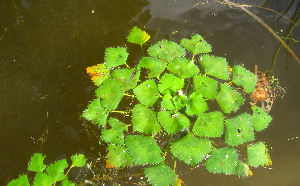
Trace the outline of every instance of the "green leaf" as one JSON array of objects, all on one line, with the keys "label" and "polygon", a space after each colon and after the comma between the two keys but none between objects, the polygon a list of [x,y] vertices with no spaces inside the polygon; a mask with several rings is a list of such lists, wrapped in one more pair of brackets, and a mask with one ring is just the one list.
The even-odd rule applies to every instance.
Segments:
[{"label": "green leaf", "polygon": [[161,131],[161,129],[159,124],[157,121],[156,117],[156,113],[148,108],[141,104],[136,104],[132,112],[132,119],[133,129],[146,134],[156,134]]},{"label": "green leaf", "polygon": [[238,155],[236,151],[236,149],[232,148],[225,147],[225,148],[218,149],[214,148],[212,152],[210,157],[207,160],[205,164],[206,169],[210,172],[217,173],[233,174],[235,170],[235,168],[237,164]]},{"label": "green leaf", "polygon": [[84,155],[82,154],[74,154],[76,155],[72,155],[71,157],[72,165],[70,166],[75,167],[83,167],[86,163],[86,159]]},{"label": "green leaf", "polygon": [[158,89],[161,93],[165,93],[169,90],[173,93],[177,92],[179,89],[183,88],[184,84],[184,80],[172,74],[166,73],[161,77],[160,82],[160,84],[158,84]]},{"label": "green leaf", "polygon": [[123,131],[128,131],[128,126],[125,124],[121,122],[117,119],[110,117],[109,122],[108,120],[110,127],[111,125],[111,129],[103,129],[102,132],[101,139],[107,142],[109,142],[118,145],[124,145],[124,135]]},{"label": "green leaf", "polygon": [[89,75],[91,76],[91,80],[95,83],[95,85],[99,86],[108,78],[110,74],[110,70],[103,64],[98,64],[91,67],[88,67],[86,70]]},{"label": "green leaf", "polygon": [[128,152],[124,146],[117,146],[113,144],[110,144],[108,148],[108,153],[106,157],[107,159],[107,167],[112,167],[119,168],[127,166],[132,166],[133,162]]},{"label": "green leaf", "polygon": [[176,43],[168,40],[163,40],[161,41],[160,41],[150,47],[149,46],[148,53],[149,55],[155,58],[158,58],[166,60],[168,62],[172,61],[176,58],[183,56],[185,53],[185,49]]},{"label": "green leaf", "polygon": [[181,58],[176,58],[174,61],[170,62],[167,68],[170,72],[175,74],[179,76],[179,77],[183,79],[191,77],[198,73],[199,73],[200,69],[199,71],[198,65],[197,67],[191,60],[184,57],[179,57]]},{"label": "green leaf", "polygon": [[177,95],[175,96],[174,96],[172,100],[174,105],[176,108],[176,110],[179,110],[186,105],[187,101],[187,97],[184,95]]},{"label": "green leaf", "polygon": [[144,31],[143,31],[137,27],[135,26],[131,31],[128,36],[127,39],[127,41],[132,43],[142,45],[147,41],[150,39],[150,35],[149,35]]},{"label": "green leaf", "polygon": [[168,110],[177,110],[174,104],[173,105],[172,97],[170,93],[166,93],[168,94],[165,94],[161,103],[161,107]]},{"label": "green leaf", "polygon": [[171,146],[171,151],[174,156],[188,164],[192,166],[194,166],[199,163],[205,158],[207,154],[211,152],[212,147],[211,142],[207,139],[199,139],[190,134],[187,134],[187,135],[177,141],[172,143]]},{"label": "green leaf", "polygon": [[217,95],[218,83],[217,81],[206,76],[198,75],[197,75],[193,77],[194,87],[194,91],[199,93],[204,96],[204,97],[208,99],[212,99]]},{"label": "green leaf", "polygon": [[46,165],[43,164],[44,158],[47,156],[44,156],[40,153],[35,153],[31,158],[31,159],[28,165],[28,170],[31,171],[37,172],[41,172],[45,169]]},{"label": "green leaf", "polygon": [[237,162],[236,171],[235,169],[235,174],[240,177],[248,177],[250,174],[250,169],[248,165],[249,164],[244,163],[239,160]]},{"label": "green leaf", "polygon": [[253,129],[251,117],[246,113],[243,113],[233,118],[225,120],[225,141],[228,145],[232,146],[236,146],[242,144],[246,142],[250,142],[250,141],[254,140],[254,129]]},{"label": "green leaf", "polygon": [[268,150],[263,142],[259,142],[257,143],[247,147],[247,162],[250,166],[259,167],[257,166],[271,165],[272,163],[272,162],[268,153],[267,154]]},{"label": "green leaf", "polygon": [[133,160],[136,165],[155,164],[161,163],[164,159],[161,155],[162,151],[155,141],[156,140],[152,137],[148,136],[134,135],[128,135],[125,141],[128,150]]},{"label": "green leaf", "polygon": [[230,73],[228,69],[228,63],[227,63],[225,58],[212,56],[207,54],[199,57],[199,61],[205,72],[207,74],[223,80],[228,80],[229,78]]},{"label": "green leaf", "polygon": [[104,58],[105,63],[104,64],[108,67],[106,68],[111,68],[116,67],[121,65],[126,64],[126,61],[129,54],[126,52],[126,48],[124,47],[109,47],[111,48],[106,48],[105,53],[105,60]]},{"label": "green leaf", "polygon": [[232,81],[233,82],[237,85],[239,85],[243,86],[245,92],[250,94],[251,93],[255,90],[256,83],[257,79],[257,76],[253,73],[248,70],[247,70],[243,67],[238,65],[234,65],[236,66],[233,66],[232,71],[233,72]]},{"label": "green leaf", "polygon": [[54,163],[50,164],[50,165],[46,170],[50,176],[51,176],[56,180],[54,181],[59,181],[63,180],[67,178],[64,174],[64,169],[68,167],[68,163],[67,163],[66,159],[62,159],[62,160],[57,161]]},{"label": "green leaf", "polygon": [[146,106],[152,106],[156,101],[159,97],[159,91],[157,90],[157,86],[154,80],[150,79],[145,81],[136,87],[133,91],[139,101]]},{"label": "green leaf", "polygon": [[45,173],[38,172],[35,176],[34,179],[33,186],[51,186],[55,183],[55,179],[51,176]]},{"label": "green leaf", "polygon": [[124,94],[123,90],[122,89],[119,85],[117,80],[112,78],[106,80],[102,85],[97,88],[95,92],[96,92],[97,97],[101,98],[101,103],[103,107],[107,107],[105,108],[110,111],[116,109]]},{"label": "green leaf", "polygon": [[116,79],[120,86],[123,91],[127,91],[136,87],[138,81],[140,76],[140,70],[130,69],[117,69],[113,72],[112,76]]},{"label": "green leaf", "polygon": [[203,137],[221,137],[223,131],[224,125],[224,120],[223,122],[224,117],[222,113],[217,111],[214,112],[204,113],[199,114],[197,119],[193,128],[193,133],[198,136]]},{"label": "green leaf", "polygon": [[175,181],[177,177],[176,173],[164,163],[163,163],[156,165],[145,168],[143,169],[145,169],[144,173],[147,178],[148,176],[148,182],[152,184],[153,185],[162,186],[166,186],[171,184]]},{"label": "green leaf", "polygon": [[263,130],[268,127],[269,123],[272,121],[272,117],[261,108],[257,106],[253,106],[252,108],[253,112],[253,115],[251,116],[253,124],[254,129],[258,132]]},{"label": "green leaf", "polygon": [[76,186],[76,184],[68,180],[63,180],[62,182],[62,186]]},{"label": "green leaf", "polygon": [[208,106],[205,100],[202,95],[196,92],[193,92],[190,96],[188,105],[187,106],[186,114],[191,115],[196,115],[206,111],[207,109],[208,111]]},{"label": "green leaf", "polygon": [[9,182],[7,186],[30,186],[27,175],[19,175],[19,178],[16,179]]},{"label": "green leaf", "polygon": [[233,111],[234,112],[236,112],[243,103],[244,99],[238,92],[232,89],[233,88],[226,84],[220,84],[220,88],[218,93],[216,97],[215,98],[220,106],[223,112],[228,114]]},{"label": "green leaf", "polygon": [[191,52],[193,55],[198,54],[211,52],[211,45],[210,45],[199,35],[193,35],[191,39],[187,39],[185,38],[181,40],[181,45]]},{"label": "green leaf", "polygon": [[171,134],[179,131],[190,126],[190,122],[188,118],[179,112],[167,111],[160,111],[157,115],[158,120],[163,127],[166,131],[167,133]]},{"label": "green leaf", "polygon": [[147,78],[159,77],[163,71],[164,71],[167,66],[167,62],[161,59],[150,57],[142,57],[142,58],[139,63],[138,68],[144,67],[145,68],[148,70],[149,70]]},{"label": "green leaf", "polygon": [[95,99],[89,104],[87,109],[85,109],[82,115],[85,119],[89,120],[99,125],[103,125],[102,126],[106,124],[106,122],[109,112],[109,110],[108,110],[104,107],[102,105],[99,98],[97,99]]}]

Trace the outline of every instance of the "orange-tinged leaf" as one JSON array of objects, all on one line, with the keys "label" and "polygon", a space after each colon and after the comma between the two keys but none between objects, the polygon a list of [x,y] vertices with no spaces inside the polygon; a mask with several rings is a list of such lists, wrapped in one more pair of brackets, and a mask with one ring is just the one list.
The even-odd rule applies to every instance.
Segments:
[{"label": "orange-tinged leaf", "polygon": [[110,72],[109,68],[108,70],[104,64],[99,64],[86,68],[86,70],[89,76],[91,76],[91,80],[96,84],[94,85],[100,86],[109,76]]}]

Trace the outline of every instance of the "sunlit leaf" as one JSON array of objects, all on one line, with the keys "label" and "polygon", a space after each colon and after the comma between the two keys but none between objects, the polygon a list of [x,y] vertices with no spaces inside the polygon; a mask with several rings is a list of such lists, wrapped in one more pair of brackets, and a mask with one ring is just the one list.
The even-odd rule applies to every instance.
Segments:
[{"label": "sunlit leaf", "polygon": [[181,78],[183,79],[191,77],[198,73],[199,73],[199,69],[190,59],[183,57],[179,57],[181,58],[176,58],[174,61],[170,62],[167,68],[169,71],[177,75]]},{"label": "sunlit leaf", "polygon": [[148,108],[141,104],[136,104],[132,112],[132,119],[133,129],[146,134],[155,134],[161,131],[161,129],[159,124],[157,121],[156,117],[156,113]]},{"label": "sunlit leaf", "polygon": [[123,91],[127,91],[136,87],[138,81],[140,76],[140,72],[139,70],[131,69],[117,69],[113,71],[112,76],[116,79],[120,86]]},{"label": "sunlit leaf", "polygon": [[250,176],[250,172],[251,172],[249,167],[248,164],[244,163],[239,160],[237,162],[236,171],[235,169],[235,174],[240,177],[246,177]]},{"label": "sunlit leaf", "polygon": [[131,166],[133,163],[132,159],[129,154],[125,147],[123,146],[117,146],[113,144],[110,144],[108,148],[108,153],[106,157],[107,159],[107,167],[114,167],[118,168],[127,166]]},{"label": "sunlit leaf", "polygon": [[27,175],[20,175],[19,178],[16,179],[9,182],[7,186],[30,186]]},{"label": "sunlit leaf", "polygon": [[194,91],[199,93],[205,97],[205,98],[212,99],[217,95],[218,83],[217,81],[206,76],[198,75],[197,75],[193,77],[194,87]]},{"label": "sunlit leaf", "polygon": [[95,91],[98,98],[101,98],[101,102],[102,106],[106,109],[110,111],[116,109],[124,94],[123,90],[122,89],[119,85],[117,80],[113,78],[111,78],[107,80],[101,85]]},{"label": "sunlit leaf", "polygon": [[272,164],[272,162],[268,153],[268,149],[267,149],[265,144],[262,142],[258,142],[252,145],[247,147],[247,162],[250,166],[259,167],[257,166],[262,166],[266,165],[267,166]]},{"label": "sunlit leaf", "polygon": [[28,170],[31,171],[38,172],[42,172],[46,167],[47,166],[43,164],[44,158],[47,156],[44,156],[40,153],[35,153],[31,158],[31,159],[28,165]]},{"label": "sunlit leaf", "polygon": [[238,92],[232,89],[233,88],[226,84],[220,84],[220,88],[218,93],[216,97],[215,98],[217,101],[220,107],[224,113],[228,113],[228,114],[233,111],[234,112],[236,112],[243,103],[244,99]]},{"label": "sunlit leaf", "polygon": [[179,89],[183,88],[184,84],[184,80],[172,74],[166,73],[161,77],[160,82],[160,84],[158,84],[158,90],[162,93],[166,93],[168,89],[169,90],[173,93],[177,92]]},{"label": "sunlit leaf", "polygon": [[179,131],[190,126],[190,122],[188,118],[179,112],[167,111],[160,111],[157,115],[158,120],[163,128],[165,129],[167,133],[171,134]]},{"label": "sunlit leaf", "polygon": [[137,27],[135,26],[131,31],[128,36],[127,39],[127,41],[132,43],[142,45],[147,41],[150,39],[150,35],[149,35],[144,31],[143,31]]},{"label": "sunlit leaf", "polygon": [[147,80],[142,83],[135,88],[133,89],[134,93],[139,101],[146,106],[152,106],[156,101],[159,97],[159,92],[157,88],[157,86],[154,80],[150,79],[151,80]]},{"label": "sunlit leaf", "polygon": [[222,113],[217,111],[214,112],[204,113],[199,114],[197,119],[194,125],[193,129],[193,133],[198,136],[203,137],[221,137],[223,131],[224,125],[224,120],[223,122],[224,117]]},{"label": "sunlit leaf", "polygon": [[118,145],[123,145],[124,143],[124,131],[128,131],[128,126],[125,124],[119,121],[118,119],[110,117],[108,122],[111,127],[110,129],[103,129],[102,132],[101,139],[107,142],[109,142]]},{"label": "sunlit leaf", "polygon": [[181,40],[181,45],[191,52],[193,54],[198,54],[211,52],[211,46],[199,35],[193,35],[191,39],[187,39],[185,38]]},{"label": "sunlit leaf", "polygon": [[263,130],[268,127],[269,123],[272,121],[272,117],[261,108],[257,106],[253,106],[252,108],[253,112],[253,115],[251,116],[253,124],[254,129],[258,132]]},{"label": "sunlit leaf", "polygon": [[220,79],[227,80],[229,79],[230,71],[229,73],[228,67],[228,63],[227,63],[225,58],[212,56],[207,54],[205,55],[200,56],[199,61],[204,70],[207,75],[210,75]]},{"label": "sunlit leaf", "polygon": [[160,41],[150,47],[149,46],[148,53],[149,55],[155,58],[158,58],[163,59],[169,62],[174,60],[176,58],[183,56],[185,53],[185,49],[176,43],[168,40],[163,40],[161,41]]},{"label": "sunlit leaf", "polygon": [[242,144],[246,142],[250,142],[250,141],[254,140],[254,131],[252,121],[250,116],[246,113],[243,113],[239,115],[234,117],[235,118],[226,119],[225,122],[225,141],[228,145],[232,146],[236,146]]},{"label": "sunlit leaf", "polygon": [[143,67],[149,70],[147,78],[159,77],[163,71],[164,71],[167,66],[167,62],[161,59],[150,57],[142,57],[142,58],[139,63],[138,67],[140,68]]},{"label": "sunlit leaf", "polygon": [[71,158],[72,163],[72,167],[83,167],[85,165],[86,161],[86,159],[84,155],[82,154],[74,154],[76,155],[72,155]]},{"label": "sunlit leaf", "polygon": [[38,172],[35,176],[34,179],[33,186],[52,186],[55,181],[55,179],[51,176],[45,173]]},{"label": "sunlit leaf", "polygon": [[57,161],[54,163],[50,164],[50,166],[46,169],[47,173],[55,179],[55,181],[59,181],[63,180],[67,178],[64,174],[64,170],[68,167],[68,163],[67,163],[66,159],[62,159],[62,160]]},{"label": "sunlit leaf", "polygon": [[133,135],[128,135],[125,141],[128,150],[133,160],[136,165],[155,164],[161,163],[164,159],[161,155],[162,151],[155,141],[154,137],[149,136]]},{"label": "sunlit leaf", "polygon": [[212,152],[210,157],[207,160],[205,164],[206,169],[210,172],[217,173],[233,174],[235,170],[236,164],[237,166],[238,155],[236,151],[236,149],[232,148],[225,147],[225,148],[218,149],[214,148]]},{"label": "sunlit leaf", "polygon": [[172,96],[170,93],[166,93],[168,94],[165,94],[161,103],[161,107],[168,110],[177,110],[174,104],[173,105]]},{"label": "sunlit leaf", "polygon": [[76,184],[71,182],[72,181],[67,180],[63,180],[61,185],[64,186],[76,186]]},{"label": "sunlit leaf", "polygon": [[147,178],[148,176],[148,182],[152,184],[153,185],[163,186],[167,186],[171,184],[175,181],[177,177],[176,173],[164,163],[163,163],[156,165],[145,168],[143,169],[145,169],[144,173]]},{"label": "sunlit leaf", "polygon": [[97,99],[95,99],[89,104],[87,110],[86,108],[82,114],[82,117],[95,123],[95,124],[102,125],[102,126],[106,124],[106,122],[108,115],[110,111],[111,110],[108,110],[104,107],[102,105],[99,98]]},{"label": "sunlit leaf", "polygon": [[122,47],[109,47],[111,48],[106,48],[105,53],[105,59],[104,57],[105,64],[107,68],[111,68],[116,67],[121,65],[126,64],[126,61],[129,54],[126,52],[126,48]]},{"label": "sunlit leaf", "polygon": [[99,64],[95,65],[91,67],[87,67],[87,69],[86,70],[89,75],[90,77],[91,75],[91,79],[95,84],[95,85],[99,86],[100,85],[108,78],[110,74],[110,70],[103,64]]},{"label": "sunlit leaf", "polygon": [[211,142],[207,139],[199,139],[190,134],[188,134],[182,138],[171,144],[171,151],[174,156],[188,164],[192,166],[194,166],[202,161],[211,150],[212,148]]},{"label": "sunlit leaf", "polygon": [[189,102],[187,105],[187,108],[186,113],[189,115],[196,115],[206,111],[207,109],[208,111],[208,106],[205,100],[202,95],[196,92],[194,92],[190,95]]},{"label": "sunlit leaf", "polygon": [[234,65],[232,69],[233,74],[232,77],[232,82],[233,82],[237,85],[241,85],[246,93],[252,93],[255,89],[257,78],[257,76],[253,73],[248,70],[247,70],[243,67],[238,65]]},{"label": "sunlit leaf", "polygon": [[172,98],[173,103],[176,108],[176,110],[179,110],[186,105],[187,101],[187,97],[184,95],[177,95]]}]

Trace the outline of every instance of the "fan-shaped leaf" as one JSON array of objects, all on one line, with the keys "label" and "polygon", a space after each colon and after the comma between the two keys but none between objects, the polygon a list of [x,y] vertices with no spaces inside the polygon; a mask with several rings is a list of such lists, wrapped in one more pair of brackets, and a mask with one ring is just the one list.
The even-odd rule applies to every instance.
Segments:
[{"label": "fan-shaped leaf", "polygon": [[176,180],[177,176],[172,169],[168,167],[165,163],[161,163],[161,164],[156,165],[145,168],[145,170],[144,172],[146,177],[148,177],[148,182],[152,184],[152,185],[165,186],[169,185]]},{"label": "fan-shaped leaf", "polygon": [[66,159],[62,159],[62,160],[57,161],[54,163],[50,164],[50,165],[46,170],[50,176],[51,176],[56,180],[54,181],[59,181],[63,180],[67,178],[64,174],[64,169],[68,167],[68,163],[67,163]]},{"label": "fan-shaped leaf", "polygon": [[223,131],[224,125],[224,120],[223,122],[224,117],[222,113],[217,111],[213,112],[199,114],[197,119],[193,128],[193,133],[198,136],[203,137],[221,137]]},{"label": "fan-shaped leaf", "polygon": [[163,161],[165,159],[161,156],[162,152],[160,148],[156,143],[154,138],[149,136],[133,135],[128,135],[125,141],[128,150],[133,160],[136,165],[155,164],[157,164]]},{"label": "fan-shaped leaf", "polygon": [[254,129],[258,132],[263,130],[268,127],[269,123],[272,121],[272,117],[261,108],[257,106],[253,106],[252,108],[253,112],[253,115],[251,116],[253,124]]},{"label": "fan-shaped leaf", "polygon": [[145,81],[139,85],[134,89],[134,93],[139,101],[143,104],[147,106],[152,106],[156,101],[159,97],[159,91],[157,90],[157,86],[155,82],[153,82],[155,81],[150,79]]},{"label": "fan-shaped leaf", "polygon": [[192,166],[195,166],[196,164],[201,162],[211,150],[212,148],[211,142],[207,139],[199,139],[190,134],[188,134],[179,140],[171,144],[171,151],[173,155],[188,164]]},{"label": "fan-shaped leaf", "polygon": [[249,167],[248,164],[244,163],[239,160],[237,162],[236,171],[235,169],[235,174],[240,177],[246,177],[250,176],[250,174],[251,172]]},{"label": "fan-shaped leaf", "polygon": [[168,133],[174,133],[179,131],[190,126],[190,122],[188,118],[179,112],[167,111],[160,111],[157,116],[158,120],[163,127],[166,131]]},{"label": "fan-shaped leaf", "polygon": [[150,39],[150,35],[149,35],[144,31],[143,31],[137,27],[135,26],[131,31],[128,36],[127,39],[127,41],[132,43],[142,45],[147,41]]},{"label": "fan-shaped leaf", "polygon": [[155,58],[158,58],[166,60],[168,62],[172,61],[176,58],[183,56],[185,53],[185,49],[176,43],[168,40],[163,40],[161,41],[160,41],[150,47],[149,46],[148,53],[149,55]]},{"label": "fan-shaped leaf", "polygon": [[272,163],[272,162],[268,153],[267,154],[268,150],[263,142],[259,142],[257,143],[247,147],[247,163],[251,166],[258,167],[256,166],[271,165]]},{"label": "fan-shaped leaf", "polygon": [[111,127],[111,129],[103,129],[102,132],[101,139],[107,142],[109,142],[118,145],[124,145],[124,135],[123,131],[128,131],[128,126],[125,124],[121,122],[117,119],[111,117],[108,122]]},{"label": "fan-shaped leaf", "polygon": [[218,149],[214,148],[212,152],[210,157],[207,160],[205,164],[206,169],[210,172],[217,173],[233,174],[235,170],[235,168],[237,164],[238,155],[236,151],[236,149],[232,148],[225,147],[225,148]]},{"label": "fan-shaped leaf", "polygon": [[248,93],[252,93],[255,89],[257,78],[257,76],[253,73],[248,70],[247,70],[243,67],[238,65],[234,65],[232,69],[233,73],[232,80],[236,85],[240,85],[243,86],[245,92]]},{"label": "fan-shaped leaf", "polygon": [[108,148],[108,153],[106,157],[107,157],[107,167],[114,167],[118,168],[127,166],[131,166],[133,163],[132,159],[129,154],[125,147],[123,146],[117,146],[113,144],[110,144]]},{"label": "fan-shaped leaf", "polygon": [[71,156],[72,163],[72,167],[83,167],[85,165],[86,161],[86,159],[84,155],[82,154],[76,154]]},{"label": "fan-shaped leaf", "polygon": [[225,120],[225,141],[228,145],[232,146],[236,146],[242,144],[246,142],[250,142],[250,141],[254,140],[254,131],[252,121],[250,116],[246,113],[243,113],[233,118]]},{"label": "fan-shaped leaf", "polygon": [[201,94],[197,93],[198,92],[193,92],[190,96],[189,101],[186,112],[189,115],[196,115],[206,111],[207,109],[208,111],[208,106]]},{"label": "fan-shaped leaf", "polygon": [[133,129],[143,133],[150,134],[155,134],[161,131],[159,123],[157,121],[156,117],[156,113],[143,105],[139,104],[137,104],[134,108],[132,112],[132,119]]},{"label": "fan-shaped leaf", "polygon": [[[138,81],[140,76],[140,70],[130,69],[116,69],[112,75],[117,81],[115,82],[118,82],[120,86],[123,91],[127,91],[136,87]],[[114,84],[113,86],[115,86]]]},{"label": "fan-shaped leaf", "polygon": [[161,77],[160,82],[160,84],[158,84],[158,90],[162,93],[166,93],[168,89],[169,90],[173,93],[177,92],[179,89],[183,88],[184,84],[184,80],[172,74],[166,73]]},{"label": "fan-shaped leaf", "polygon": [[198,54],[211,52],[211,46],[199,35],[193,35],[191,39],[187,39],[185,38],[181,40],[181,45],[191,52],[193,55]]},{"label": "fan-shaped leaf", "polygon": [[199,93],[205,97],[205,98],[212,99],[217,95],[218,83],[217,81],[206,76],[198,75],[197,75],[193,77],[194,87],[194,91]]},{"label": "fan-shaped leaf", "polygon": [[104,58],[105,63],[103,64],[105,64],[107,68],[111,68],[119,66],[123,64],[126,64],[126,61],[129,54],[126,52],[126,48],[122,47],[113,47],[109,48],[106,48],[105,53],[105,60]]},{"label": "fan-shaped leaf", "polygon": [[47,156],[44,156],[40,153],[35,153],[31,158],[31,159],[28,165],[28,170],[30,171],[41,172],[45,169],[46,165],[43,164],[44,158]]},{"label": "fan-shaped leaf", "polygon": [[150,57],[143,57],[140,61],[138,66],[139,68],[143,67],[149,70],[147,79],[148,78],[159,77],[162,72],[164,71],[167,66],[167,62],[161,59]]},{"label": "fan-shaped leaf", "polygon": [[205,55],[200,56],[199,60],[201,65],[205,71],[206,74],[213,76],[220,79],[227,80],[229,79],[230,71],[229,73],[228,67],[228,63],[227,63],[225,58],[212,56],[207,54]]},{"label": "fan-shaped leaf", "polygon": [[110,110],[108,110],[104,107],[102,105],[99,98],[97,99],[95,99],[89,104],[87,109],[85,109],[82,115],[85,119],[89,120],[99,125],[105,125],[106,123],[107,118]]},{"label": "fan-shaped leaf", "polygon": [[55,179],[51,176],[45,173],[38,172],[35,176],[34,179],[33,186],[52,186],[55,181]]},{"label": "fan-shaped leaf", "polygon": [[181,78],[183,79],[191,77],[198,73],[199,73],[199,68],[190,60],[184,57],[179,57],[181,58],[176,58],[174,61],[170,62],[167,68],[169,71],[177,75]]},{"label": "fan-shaped leaf", "polygon": [[90,77],[91,75],[91,79],[95,84],[95,85],[99,86],[100,85],[109,77],[110,71],[104,64],[97,64],[99,65],[95,65],[91,67],[87,67],[87,69],[86,70],[89,75]]},{"label": "fan-shaped leaf", "polygon": [[220,84],[220,89],[216,97],[215,98],[220,106],[224,113],[228,113],[228,114],[233,111],[236,112],[243,103],[244,100],[242,96],[236,91],[232,89],[229,85],[225,84]]},{"label": "fan-shaped leaf", "polygon": [[9,182],[7,186],[30,186],[27,175],[20,175],[19,178],[16,179]]}]

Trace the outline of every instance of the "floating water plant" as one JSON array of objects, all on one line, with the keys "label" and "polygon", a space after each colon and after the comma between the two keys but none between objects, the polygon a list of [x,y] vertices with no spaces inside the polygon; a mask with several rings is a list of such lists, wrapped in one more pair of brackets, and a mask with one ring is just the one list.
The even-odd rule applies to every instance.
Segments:
[{"label": "floating water plant", "polygon": [[[141,58],[138,64],[132,67],[127,62],[128,52],[125,47],[112,47],[106,49],[104,63],[86,69],[94,82],[98,87],[96,91],[96,97],[83,112],[82,116],[96,125],[103,126],[101,140],[108,142],[107,166],[119,168],[130,166],[141,166],[150,184],[158,185],[168,185],[180,181],[176,171],[176,167],[169,167],[166,158],[168,151],[178,161],[185,163],[192,167],[204,165],[209,172],[215,173],[234,174],[240,177],[246,177],[252,174],[249,167],[254,167],[266,165],[270,165],[271,161],[265,144],[261,142],[250,144],[255,138],[255,133],[267,128],[272,119],[264,110],[256,106],[252,107],[253,112],[249,113],[241,111],[238,115],[236,113],[244,103],[245,97],[254,91],[256,86],[257,76],[242,65],[236,65],[230,68],[225,58],[217,57],[207,53],[211,52],[211,46],[199,35],[193,35],[191,39],[185,38],[178,43],[167,40],[159,41],[148,48],[148,55]],[[126,40],[130,42],[141,46],[151,37],[145,32],[134,26]],[[235,148],[242,145],[247,149],[247,158],[240,158],[239,151]],[[213,139],[220,138],[224,140],[226,145],[218,145]],[[124,112],[131,121],[124,120]],[[209,104],[213,101],[217,104]],[[142,78],[141,74],[147,76]],[[120,112],[120,117],[116,116]]]}]

